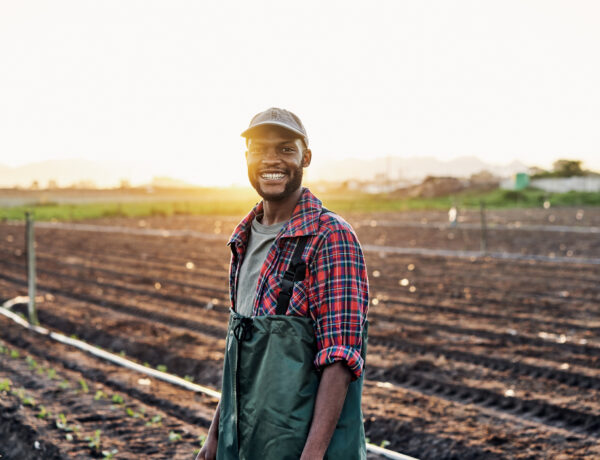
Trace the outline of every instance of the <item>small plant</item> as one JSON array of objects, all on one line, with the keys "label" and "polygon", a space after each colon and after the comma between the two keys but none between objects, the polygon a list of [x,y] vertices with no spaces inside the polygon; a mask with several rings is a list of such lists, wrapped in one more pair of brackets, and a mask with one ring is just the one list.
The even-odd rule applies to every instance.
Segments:
[{"label": "small plant", "polygon": [[79,380],[79,384],[81,388],[81,389],[84,393],[88,393],[89,392],[89,388],[86,381],[83,378]]},{"label": "small plant", "polygon": [[109,460],[114,458],[114,455],[118,453],[118,451],[117,449],[113,449],[110,451],[106,451],[108,450],[102,451],[103,459],[105,460]]},{"label": "small plant", "polygon": [[26,361],[30,369],[36,369],[38,366],[37,362],[30,356],[26,356]]},{"label": "small plant", "polygon": [[97,401],[101,399],[105,399],[106,398],[106,394],[103,391],[99,390],[97,391],[96,392],[94,398],[95,401]]},{"label": "small plant", "polygon": [[10,392],[11,388],[11,381],[8,379],[4,379],[0,381],[0,392],[4,391],[5,392]]},{"label": "small plant", "polygon": [[184,376],[184,380],[185,380],[192,383],[194,382],[194,380],[193,376],[187,375]]},{"label": "small plant", "polygon": [[0,354],[7,354],[8,352],[8,348],[2,345],[0,345]]},{"label": "small plant", "polygon": [[167,366],[163,364],[159,364],[156,369],[161,372],[167,372]]},{"label": "small plant", "polygon": [[10,357],[14,359],[19,358],[20,356],[19,351],[14,349],[10,351]]},{"label": "small plant", "polygon": [[48,368],[47,371],[47,375],[49,379],[53,380],[56,376],[56,370],[53,368]]},{"label": "small plant", "polygon": [[63,413],[59,413],[57,417],[55,423],[56,427],[61,430],[66,431],[72,431],[72,429],[68,424],[68,422],[66,417]]},{"label": "small plant", "polygon": [[118,404],[123,404],[124,402],[123,398],[122,396],[118,394],[114,394],[111,399],[113,403]]},{"label": "small plant", "polygon": [[160,426],[162,423],[162,419],[161,415],[157,414],[151,418],[151,420],[146,423],[146,426]]},{"label": "small plant", "polygon": [[38,407],[39,411],[36,415],[37,418],[44,419],[50,415],[48,411],[46,410],[45,406],[41,405],[39,406]]},{"label": "small plant", "polygon": [[70,384],[67,380],[63,380],[59,385],[59,388],[63,390],[68,389],[72,386]]},{"label": "small plant", "polygon": [[381,440],[380,447],[385,448],[390,445],[390,442],[386,440],[383,440],[382,442]]},{"label": "small plant", "polygon": [[177,433],[174,431],[170,431],[168,437],[169,442],[177,442],[181,441],[182,437],[181,434]]},{"label": "small plant", "polygon": [[95,430],[94,435],[93,437],[88,436],[84,439],[89,442],[88,443],[88,447],[98,452],[101,448],[101,441],[100,437],[101,433],[101,430]]},{"label": "small plant", "polygon": [[23,388],[19,388],[15,390],[14,388],[10,393],[16,396],[21,400],[23,400],[25,397],[24,389]]},{"label": "small plant", "polygon": [[66,433],[65,435],[65,439],[70,442],[72,442],[74,439],[73,435],[70,433]]},{"label": "small plant", "polygon": [[126,352],[123,350],[121,350],[118,354],[119,356],[124,358],[125,356],[126,358]]},{"label": "small plant", "polygon": [[35,401],[32,397],[28,396],[24,396],[26,397],[22,398],[22,404],[26,406],[35,406]]}]

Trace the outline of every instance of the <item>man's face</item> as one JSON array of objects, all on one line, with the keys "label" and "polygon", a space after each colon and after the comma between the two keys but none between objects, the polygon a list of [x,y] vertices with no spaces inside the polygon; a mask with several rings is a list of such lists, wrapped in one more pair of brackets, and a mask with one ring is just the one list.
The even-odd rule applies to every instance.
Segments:
[{"label": "man's face", "polygon": [[248,148],[246,155],[248,170],[248,176],[251,184],[262,198],[268,201],[281,201],[290,196],[301,187],[303,172],[303,168],[310,164],[311,156],[310,150],[305,148],[304,142],[288,130],[275,126],[263,126],[255,130],[248,139]]}]

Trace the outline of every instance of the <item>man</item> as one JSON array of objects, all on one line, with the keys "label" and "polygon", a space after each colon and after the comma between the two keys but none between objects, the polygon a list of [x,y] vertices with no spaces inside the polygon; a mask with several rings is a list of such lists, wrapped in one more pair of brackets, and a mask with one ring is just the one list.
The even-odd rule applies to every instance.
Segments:
[{"label": "man", "polygon": [[346,460],[367,458],[360,402],[366,341],[366,317],[368,305],[368,282],[362,250],[350,225],[335,214],[323,208],[320,201],[302,184],[303,168],[308,167],[312,156],[306,132],[298,117],[284,109],[272,108],[256,115],[242,134],[246,139],[246,158],[250,183],[263,199],[240,223],[231,237],[230,291],[232,310],[229,323],[223,377],[222,397],[213,419],[206,441],[197,459],[333,459]]}]

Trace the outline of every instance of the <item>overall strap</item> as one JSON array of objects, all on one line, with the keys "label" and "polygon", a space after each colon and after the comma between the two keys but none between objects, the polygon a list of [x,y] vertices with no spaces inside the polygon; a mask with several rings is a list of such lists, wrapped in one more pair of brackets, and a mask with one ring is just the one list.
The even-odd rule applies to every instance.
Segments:
[{"label": "overall strap", "polygon": [[301,258],[309,236],[307,235],[299,237],[291,260],[287,270],[284,274],[281,284],[281,288],[277,300],[276,315],[285,315],[291,298],[295,281],[301,281],[305,278],[306,264]]}]

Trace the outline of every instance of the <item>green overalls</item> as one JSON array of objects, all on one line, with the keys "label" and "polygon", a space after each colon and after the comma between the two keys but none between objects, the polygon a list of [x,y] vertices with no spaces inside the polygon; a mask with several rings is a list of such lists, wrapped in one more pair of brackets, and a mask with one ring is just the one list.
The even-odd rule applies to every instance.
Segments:
[{"label": "green overalls", "polygon": [[[310,428],[320,376],[313,363],[317,348],[312,318],[285,316],[294,281],[299,281],[304,272],[300,258],[305,241],[301,239],[294,252],[291,265],[284,276],[276,314],[249,318],[231,311],[227,333],[220,412],[217,460],[299,460]],[[329,460],[343,460],[366,459],[366,448],[361,406],[361,399],[363,380],[362,376],[350,383],[343,409],[325,457]],[[367,323],[363,332],[362,357],[366,355]]]}]

